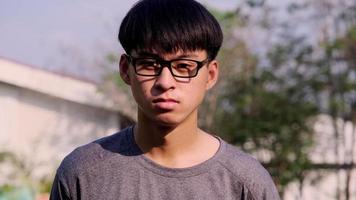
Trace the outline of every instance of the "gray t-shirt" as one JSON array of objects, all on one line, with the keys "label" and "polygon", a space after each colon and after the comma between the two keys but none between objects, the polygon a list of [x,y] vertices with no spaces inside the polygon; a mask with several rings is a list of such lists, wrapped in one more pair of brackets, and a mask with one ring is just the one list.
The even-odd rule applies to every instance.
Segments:
[{"label": "gray t-shirt", "polygon": [[278,200],[279,196],[271,177],[258,161],[229,144],[219,138],[220,146],[216,154],[208,160],[195,166],[187,168],[168,168],[157,164],[145,157],[135,142],[133,134],[132,127],[125,129],[118,133],[98,140],[78,148],[68,155],[62,162],[56,174],[51,193],[50,200],[68,199],[75,200],[98,200],[102,199],[109,200],[133,200],[137,199],[150,200],[166,200],[170,199],[189,200]]}]

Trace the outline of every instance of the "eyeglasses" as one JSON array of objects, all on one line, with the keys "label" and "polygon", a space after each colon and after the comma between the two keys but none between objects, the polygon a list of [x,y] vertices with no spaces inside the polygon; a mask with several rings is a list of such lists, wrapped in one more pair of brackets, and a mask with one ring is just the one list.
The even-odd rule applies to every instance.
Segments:
[{"label": "eyeglasses", "polygon": [[168,67],[172,75],[172,76],[182,78],[191,78],[197,76],[198,72],[209,60],[208,58],[202,61],[198,61],[189,59],[175,59],[168,61],[162,59],[154,58],[136,58],[126,54],[129,61],[133,66],[137,75],[146,76],[159,76],[161,73],[164,67]]}]

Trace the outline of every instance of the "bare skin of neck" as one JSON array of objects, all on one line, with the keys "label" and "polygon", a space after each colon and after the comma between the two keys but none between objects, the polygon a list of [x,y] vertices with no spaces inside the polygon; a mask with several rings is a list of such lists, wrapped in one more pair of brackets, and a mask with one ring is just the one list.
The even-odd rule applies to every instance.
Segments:
[{"label": "bare skin of neck", "polygon": [[160,165],[171,168],[182,168],[191,167],[207,160],[215,155],[220,145],[217,139],[209,134],[198,128],[197,123],[197,111],[194,111],[190,116],[177,126],[169,126],[158,124],[150,120],[144,115],[139,113],[138,118],[138,124],[135,126],[134,131],[135,140],[137,144],[144,153],[145,156]]}]

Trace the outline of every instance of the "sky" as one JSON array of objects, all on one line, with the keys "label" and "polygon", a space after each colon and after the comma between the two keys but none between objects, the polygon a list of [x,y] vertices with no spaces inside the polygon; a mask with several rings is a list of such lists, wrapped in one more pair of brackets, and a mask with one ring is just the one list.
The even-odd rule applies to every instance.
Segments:
[{"label": "sky", "polygon": [[[119,54],[122,50],[117,40],[117,34],[119,25],[122,19],[131,6],[137,1],[133,0],[104,0],[100,1],[88,0],[19,0],[4,0],[0,2],[0,58],[5,58],[40,68],[43,68],[66,73],[74,73],[85,76],[92,74],[93,65],[99,65],[100,59],[105,57],[109,53]],[[236,9],[237,1],[231,0],[200,0],[201,3],[222,10]],[[90,70],[87,70],[89,66],[92,66]]]}]

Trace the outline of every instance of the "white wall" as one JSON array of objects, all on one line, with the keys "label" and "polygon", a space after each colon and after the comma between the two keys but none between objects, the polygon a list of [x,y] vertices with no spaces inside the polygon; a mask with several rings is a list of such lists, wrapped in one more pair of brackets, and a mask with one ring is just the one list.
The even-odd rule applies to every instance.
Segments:
[{"label": "white wall", "polygon": [[[335,130],[332,120],[328,115],[320,115],[317,120],[314,126],[315,136],[315,143],[311,151],[310,158],[313,163],[320,163],[333,165],[349,163],[353,155],[353,161],[356,162],[356,130],[355,125],[350,122],[346,122],[340,119],[337,120],[336,124],[339,136],[337,141],[334,136]],[[300,191],[301,185],[297,182],[290,185],[289,186],[286,191],[284,200],[314,200],[318,199],[323,200],[335,200],[337,188],[339,187],[342,200],[346,199],[345,195],[346,177],[346,169],[333,169],[324,169],[314,170],[307,173],[306,178],[302,186],[302,191]],[[351,200],[356,200],[356,169],[351,170],[351,180],[350,184],[351,192]],[[335,154],[335,147],[339,147],[337,149],[338,154]],[[352,156],[351,152],[352,149],[354,152]]]},{"label": "white wall", "polygon": [[[49,174],[53,174],[61,159],[77,146],[82,145],[102,136],[116,132],[119,128],[119,113],[116,111],[112,111],[76,103],[19,87],[0,82],[0,151],[10,151],[15,152],[18,157],[24,160],[25,168],[32,168],[33,170],[30,175],[34,180],[39,179]],[[0,165],[0,184],[6,182],[14,182],[19,181],[15,178],[8,179],[11,174],[16,177],[21,175],[14,168],[10,168],[5,165]]]}]

